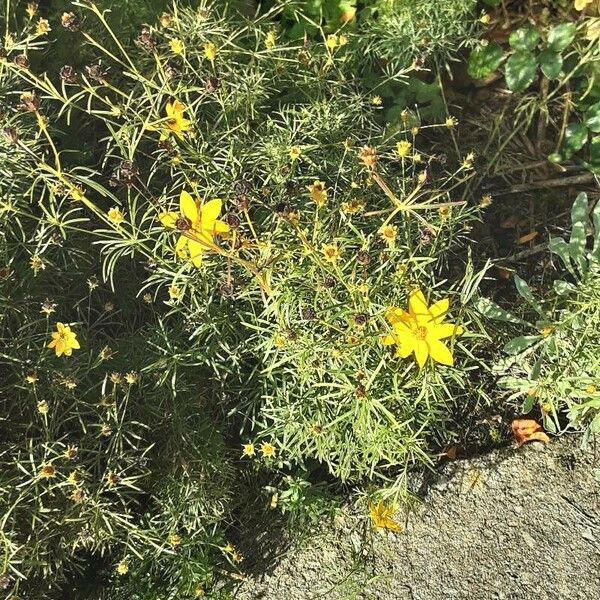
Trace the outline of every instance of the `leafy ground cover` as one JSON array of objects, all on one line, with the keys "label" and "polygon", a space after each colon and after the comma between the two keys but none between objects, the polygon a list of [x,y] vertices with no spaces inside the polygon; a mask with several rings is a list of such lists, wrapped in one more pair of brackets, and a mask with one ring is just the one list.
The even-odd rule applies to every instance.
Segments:
[{"label": "leafy ground cover", "polygon": [[590,436],[600,428],[598,362],[600,210],[597,205],[599,84],[598,5],[594,2],[441,1],[181,2],[168,6],[150,2],[85,2],[6,3],[0,52],[0,171],[0,542],[0,587],[7,598],[38,597],[226,598],[250,561],[239,549],[249,537],[269,544],[269,532],[286,525],[296,531],[325,519],[350,498],[377,530],[396,531],[395,508],[416,501],[413,478],[447,459],[507,443],[514,418],[519,443],[572,429]]}]

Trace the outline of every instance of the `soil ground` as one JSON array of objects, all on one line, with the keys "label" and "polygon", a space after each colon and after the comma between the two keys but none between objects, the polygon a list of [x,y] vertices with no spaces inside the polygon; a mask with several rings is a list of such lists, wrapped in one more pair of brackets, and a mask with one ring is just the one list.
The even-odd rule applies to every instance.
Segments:
[{"label": "soil ground", "polygon": [[320,598],[331,600],[530,600],[570,600],[600,598],[600,485],[596,478],[600,457],[592,446],[582,451],[579,438],[554,439],[547,447],[537,443],[495,451],[486,456],[447,463],[431,486],[418,510],[406,516],[403,534],[377,533],[351,510],[344,511],[335,521],[288,550],[269,572],[249,578],[240,585],[235,598],[239,600],[310,600]]}]

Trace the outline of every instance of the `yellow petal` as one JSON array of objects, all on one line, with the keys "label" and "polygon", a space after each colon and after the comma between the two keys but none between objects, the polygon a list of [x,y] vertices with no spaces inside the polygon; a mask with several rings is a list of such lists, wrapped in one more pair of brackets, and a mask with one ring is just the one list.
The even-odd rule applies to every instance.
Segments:
[{"label": "yellow petal", "polygon": [[422,340],[417,340],[414,347],[414,352],[417,363],[421,369],[425,364],[429,354],[429,348],[427,343]]},{"label": "yellow petal", "polygon": [[458,325],[447,323],[448,324],[435,325],[430,328],[428,332],[428,339],[438,339],[436,340],[444,339],[449,337],[461,335],[464,331],[462,327]]},{"label": "yellow petal", "polygon": [[412,292],[409,298],[409,307],[410,315],[414,318],[416,318],[419,322],[424,320],[424,318],[429,319],[431,316],[429,312],[425,298],[423,294],[420,290],[417,290]]},{"label": "yellow petal", "polygon": [[400,321],[406,321],[409,317],[408,313],[401,309],[396,307],[390,307],[386,312],[385,317],[390,324],[394,324]]},{"label": "yellow petal", "polygon": [[222,201],[219,199],[213,199],[201,205],[200,214],[202,229],[211,230],[222,209]]},{"label": "yellow petal", "polygon": [[177,100],[176,99],[172,105],[172,113],[176,116],[181,117],[183,114],[185,110],[185,106],[179,101]]},{"label": "yellow petal", "polygon": [[65,330],[65,326],[63,323],[59,322],[57,322],[56,327],[58,333],[63,333]]},{"label": "yellow petal", "polygon": [[80,345],[78,341],[74,338],[70,341],[70,344],[73,349],[80,349]]},{"label": "yellow petal", "polygon": [[407,358],[411,354],[412,354],[415,348],[415,343],[414,338],[408,338],[398,344],[397,349],[396,356],[400,358]]},{"label": "yellow petal", "polygon": [[190,253],[190,257],[192,262],[196,267],[200,267],[202,262],[202,255],[204,251],[204,246],[198,242],[190,239],[188,242],[188,248]]},{"label": "yellow petal", "polygon": [[392,345],[396,343],[395,339],[393,335],[386,335],[382,338],[382,342],[384,346],[387,346]]},{"label": "yellow petal", "polygon": [[198,209],[196,203],[189,193],[183,190],[180,195],[180,207],[182,214],[194,224],[198,221]]},{"label": "yellow petal", "polygon": [[445,345],[445,344],[438,340],[434,340],[429,343],[429,353],[432,359],[437,362],[449,366],[453,366],[454,362],[453,357],[449,349]]},{"label": "yellow petal", "polygon": [[230,229],[229,225],[226,223],[222,221],[218,220],[216,220],[213,225],[213,232],[217,234],[222,234],[229,233]]},{"label": "yellow petal", "polygon": [[158,218],[162,225],[168,228],[175,228],[177,219],[178,218],[178,214],[174,212],[165,212],[160,214]]},{"label": "yellow petal", "polygon": [[449,299],[443,299],[435,303],[428,309],[436,323],[441,323],[445,317],[449,309]]},{"label": "yellow petal", "polygon": [[175,252],[178,257],[182,258],[185,256],[187,247],[190,240],[183,235],[181,235],[177,241],[175,248]]},{"label": "yellow petal", "polygon": [[168,102],[166,106],[166,113],[168,117],[173,117],[174,112],[173,105],[172,103]]}]

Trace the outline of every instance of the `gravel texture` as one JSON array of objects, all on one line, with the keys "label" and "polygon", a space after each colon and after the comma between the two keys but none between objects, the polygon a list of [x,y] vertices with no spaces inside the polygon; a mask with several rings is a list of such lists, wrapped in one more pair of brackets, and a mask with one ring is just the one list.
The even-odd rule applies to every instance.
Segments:
[{"label": "gravel texture", "polygon": [[577,438],[554,440],[546,447],[538,443],[494,452],[479,458],[455,461],[446,465],[430,488],[419,510],[406,516],[403,533],[397,535],[374,532],[350,510],[298,546],[290,548],[269,572],[251,577],[242,582],[235,596],[237,600],[309,600],[319,598],[330,600],[434,600],[553,599],[568,600],[600,598],[600,485],[593,475],[599,463],[594,449],[581,450]]}]

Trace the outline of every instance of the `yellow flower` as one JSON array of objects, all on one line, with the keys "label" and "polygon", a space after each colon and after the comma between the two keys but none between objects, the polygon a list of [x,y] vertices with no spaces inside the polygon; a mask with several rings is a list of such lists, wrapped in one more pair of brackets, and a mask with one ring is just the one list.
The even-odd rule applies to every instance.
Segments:
[{"label": "yellow flower", "polygon": [[275,456],[275,451],[276,451],[275,447],[271,444],[267,442],[263,442],[261,445],[260,450],[263,457],[267,458],[271,458]]},{"label": "yellow flower", "polygon": [[479,207],[483,209],[488,207],[492,204],[493,200],[492,196],[489,194],[485,194],[481,199],[479,203]]},{"label": "yellow flower", "polygon": [[126,383],[130,385],[135,385],[139,380],[139,374],[133,371],[129,371],[131,372],[126,373],[125,378]]},{"label": "yellow flower", "polygon": [[78,452],[78,448],[75,446],[68,446],[63,453],[63,457],[68,460],[74,460],[77,458]]},{"label": "yellow flower", "polygon": [[399,523],[392,518],[395,511],[394,507],[386,505],[382,500],[376,505],[371,504],[369,510],[370,517],[375,528],[380,529],[385,529],[397,533],[401,530]]},{"label": "yellow flower", "polygon": [[39,270],[44,270],[46,269],[46,265],[43,260],[42,258],[37,255],[33,255],[30,259],[30,266],[33,271],[36,276]]},{"label": "yellow flower", "polygon": [[348,42],[349,41],[347,36],[343,34],[340,34],[338,38],[338,45],[341,47],[347,44]]},{"label": "yellow flower", "polygon": [[327,48],[331,51],[333,51],[339,44],[339,40],[338,36],[334,34],[330,34],[326,39],[325,44]]},{"label": "yellow flower", "polygon": [[167,228],[175,229],[181,233],[175,248],[176,254],[180,257],[189,256],[194,266],[200,267],[203,253],[212,249],[216,248],[214,237],[228,234],[230,229],[226,223],[218,219],[222,206],[222,201],[217,198],[201,204],[194,200],[188,192],[182,191],[180,197],[180,212],[163,212],[159,217],[160,222]]},{"label": "yellow flower", "polygon": [[266,48],[270,50],[274,48],[276,44],[276,40],[277,40],[276,34],[274,31],[270,31],[267,35],[265,40],[265,44]]},{"label": "yellow flower", "polygon": [[47,19],[40,18],[37,23],[36,26],[36,34],[39,35],[46,35],[49,31],[50,33],[51,29],[49,23]]},{"label": "yellow flower", "polygon": [[120,576],[126,575],[129,571],[129,565],[128,561],[124,559],[124,560],[120,561],[117,566],[116,569],[117,574],[122,575]]},{"label": "yellow flower", "polygon": [[422,369],[429,357],[442,364],[452,366],[454,362],[451,352],[441,340],[464,333],[461,326],[443,322],[449,308],[449,299],[443,299],[428,307],[422,291],[415,291],[410,295],[408,304],[409,312],[393,307],[386,312],[386,318],[392,327],[393,333],[382,338],[384,345],[397,345],[397,357],[406,358],[413,353],[418,364]]},{"label": "yellow flower", "polygon": [[162,27],[167,28],[171,26],[173,22],[173,16],[166,12],[164,12],[160,15],[159,20],[160,24]]},{"label": "yellow flower", "polygon": [[181,297],[181,291],[179,287],[174,285],[173,285],[168,288],[168,291],[170,299],[175,300]]},{"label": "yellow flower", "polygon": [[166,128],[162,126],[160,140],[162,141],[166,140],[173,132],[180,140],[183,139],[183,134],[191,128],[191,121],[184,118],[185,106],[177,100],[172,103],[167,103],[166,108],[166,112],[167,116],[165,122]]},{"label": "yellow flower", "polygon": [[214,62],[215,59],[217,54],[217,48],[215,44],[211,42],[206,42],[204,45],[204,55],[209,61]]},{"label": "yellow flower", "polygon": [[402,140],[396,144],[396,150],[399,157],[404,158],[408,156],[410,152],[412,146],[411,142],[410,142],[406,140]]},{"label": "yellow flower", "polygon": [[71,356],[73,350],[80,349],[80,345],[76,338],[76,334],[72,332],[70,327],[58,322],[56,325],[56,331],[51,334],[52,338],[47,347],[55,350],[56,356],[59,357],[63,355],[67,356]]},{"label": "yellow flower", "polygon": [[184,50],[184,46],[180,39],[172,39],[169,43],[170,50],[175,54],[178,55],[183,55]]},{"label": "yellow flower", "polygon": [[50,479],[55,477],[57,472],[55,467],[53,465],[49,464],[44,464],[40,470],[39,475],[40,478],[45,479]]},{"label": "yellow flower", "polygon": [[469,169],[473,168],[473,162],[475,158],[475,156],[473,152],[471,152],[466,155],[467,156],[463,159],[462,166],[465,169]]},{"label": "yellow flower", "polygon": [[169,536],[168,541],[170,545],[174,548],[175,548],[181,545],[182,540],[181,536],[175,533],[174,533]]},{"label": "yellow flower", "polygon": [[289,156],[292,161],[296,160],[300,157],[301,153],[301,149],[295,146],[291,148],[290,147]]},{"label": "yellow flower", "polygon": [[447,117],[444,124],[447,128],[451,129],[455,127],[458,123],[458,122],[455,118],[450,116],[451,117]]},{"label": "yellow flower", "polygon": [[109,209],[107,216],[108,220],[114,224],[118,225],[124,221],[125,217],[121,210],[116,207]]},{"label": "yellow flower", "polygon": [[352,214],[356,214],[364,210],[364,203],[356,199],[350,201],[341,203],[341,207],[344,213],[352,215]]},{"label": "yellow flower", "polygon": [[307,187],[310,197],[317,205],[320,208],[326,204],[328,197],[327,189],[324,183],[316,179],[313,183]]},{"label": "yellow flower", "polygon": [[250,457],[255,455],[255,447],[253,443],[246,443],[248,444],[243,444],[242,449],[243,447],[242,456],[246,456]]},{"label": "yellow flower", "polygon": [[41,401],[37,403],[37,409],[39,413],[43,415],[47,415],[49,411],[49,406],[47,402],[45,401]]},{"label": "yellow flower", "polygon": [[383,102],[383,101],[381,97],[382,96],[376,95],[371,98],[371,104],[375,106],[381,106]]},{"label": "yellow flower", "polygon": [[389,224],[382,226],[379,230],[379,234],[383,240],[389,244],[392,244],[395,240],[397,236],[398,232],[398,227],[394,225]]},{"label": "yellow flower", "polygon": [[31,373],[27,375],[26,375],[25,379],[28,384],[34,385],[39,379],[38,375],[35,373]]},{"label": "yellow flower", "polygon": [[488,13],[484,12],[483,12],[481,16],[479,18],[479,22],[481,22],[483,24],[489,24],[491,19],[490,15]]},{"label": "yellow flower", "polygon": [[597,388],[595,385],[589,384],[585,389],[585,393],[589,395],[592,395],[596,393],[597,392]]},{"label": "yellow flower", "polygon": [[70,195],[73,201],[80,201],[85,200],[85,194],[82,188],[75,186],[70,189]]},{"label": "yellow flower", "polygon": [[574,5],[575,10],[582,11],[590,4],[595,0],[575,0]]},{"label": "yellow flower", "polygon": [[336,264],[341,256],[340,250],[338,249],[337,245],[333,244],[325,244],[322,248],[323,253],[326,261],[331,263]]},{"label": "yellow flower", "polygon": [[540,330],[540,334],[545,338],[549,337],[552,333],[554,328],[547,326]]}]

